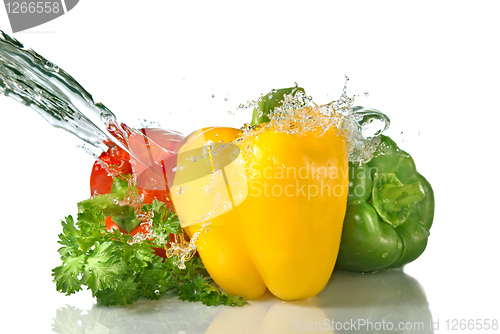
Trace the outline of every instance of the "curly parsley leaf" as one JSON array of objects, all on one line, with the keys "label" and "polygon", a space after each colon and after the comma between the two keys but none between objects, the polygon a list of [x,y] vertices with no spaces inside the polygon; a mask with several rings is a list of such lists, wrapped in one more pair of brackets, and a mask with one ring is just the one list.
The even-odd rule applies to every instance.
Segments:
[{"label": "curly parsley leaf", "polygon": [[84,266],[83,261],[85,260],[85,256],[82,254],[78,256],[65,256],[60,258],[63,260],[63,265],[58,267],[53,270],[54,281],[56,282],[56,289],[61,292],[65,293],[69,295],[81,290],[82,281],[79,277],[83,274]]},{"label": "curly parsley leaf", "polygon": [[[186,269],[177,268],[177,257],[164,259],[154,253],[154,248],[163,248],[169,240],[169,233],[181,234],[182,229],[176,215],[163,203],[156,200],[152,203],[143,207],[143,211],[151,213],[150,230],[154,236],[153,240],[132,237],[117,230],[111,232],[106,230],[105,223],[106,216],[101,205],[93,206],[91,201],[95,198],[85,201],[85,205],[79,205],[79,212],[77,222],[69,215],[62,223],[63,231],[59,236],[59,242],[62,246],[58,251],[61,256],[62,264],[52,270],[57,290],[69,295],[85,288],[89,289],[102,305],[123,305],[130,304],[140,298],[158,299],[170,290],[182,300],[201,302],[206,305],[221,305],[242,306],[247,302],[242,298],[229,295],[210,284],[211,280],[200,259],[196,257],[185,263]],[[131,217],[136,218],[132,210]],[[96,199],[102,202],[102,197]]]}]

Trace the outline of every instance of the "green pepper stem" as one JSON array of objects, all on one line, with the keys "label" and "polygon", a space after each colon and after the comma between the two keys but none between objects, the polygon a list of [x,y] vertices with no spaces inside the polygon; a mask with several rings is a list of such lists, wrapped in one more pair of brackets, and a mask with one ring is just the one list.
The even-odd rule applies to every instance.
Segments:
[{"label": "green pepper stem", "polygon": [[84,210],[88,210],[92,206],[100,210],[109,210],[116,206],[117,201],[123,200],[124,196],[122,192],[118,194],[107,194],[97,195],[89,199],[84,200],[78,203],[79,212],[83,212]]},{"label": "green pepper stem", "polygon": [[414,183],[398,186],[391,184],[385,184],[379,192],[379,197],[380,201],[384,204],[385,209],[391,211],[399,211],[403,206],[420,201],[424,198],[425,194],[424,190],[420,182],[414,182]]}]

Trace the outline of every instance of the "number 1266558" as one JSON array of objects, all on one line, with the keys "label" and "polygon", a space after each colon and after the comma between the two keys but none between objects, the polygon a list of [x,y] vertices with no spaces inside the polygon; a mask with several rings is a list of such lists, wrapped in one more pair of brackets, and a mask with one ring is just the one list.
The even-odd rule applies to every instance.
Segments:
[{"label": "number 1266558", "polygon": [[8,2],[4,4],[9,14],[24,14],[28,13],[32,14],[37,13],[41,14],[42,13],[59,13],[62,9],[59,2],[55,1],[41,1],[37,2]]}]

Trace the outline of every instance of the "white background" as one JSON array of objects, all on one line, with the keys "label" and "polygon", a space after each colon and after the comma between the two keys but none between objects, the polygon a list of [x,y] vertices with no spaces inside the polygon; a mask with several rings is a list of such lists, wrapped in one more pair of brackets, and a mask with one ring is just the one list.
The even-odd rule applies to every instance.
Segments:
[{"label": "white background", "polygon": [[[426,292],[433,318],[443,322],[447,319],[500,318],[498,276],[500,224],[498,213],[500,183],[497,169],[500,83],[499,8],[496,1],[450,2],[353,1],[344,3],[329,1],[238,2],[196,1],[107,1],[86,0],[58,19],[13,36],[68,72],[98,101],[102,102],[127,124],[138,125],[138,119],[157,121],[164,127],[178,130],[186,134],[198,128],[214,125],[238,126],[251,119],[251,110],[236,110],[237,106],[275,88],[290,87],[296,82],[320,104],[339,98],[344,82],[344,75],[349,76],[348,95],[360,94],[356,104],[380,109],[391,118],[390,135],[415,158],[418,170],[433,184],[436,198],[436,213],[427,251],[415,262],[405,267],[405,271],[420,282]],[[93,159],[75,146],[79,141],[61,130],[53,128],[34,111],[0,95],[1,198],[3,236],[0,245],[2,257],[2,302],[10,309],[1,316],[19,329],[36,329],[37,333],[48,333],[57,309],[67,304],[87,310],[95,303],[87,291],[68,298],[57,293],[51,281],[51,269],[59,264],[57,235],[60,231],[59,219],[76,212],[76,203],[89,195],[88,180]],[[5,10],[0,8],[0,29],[12,34]]]}]

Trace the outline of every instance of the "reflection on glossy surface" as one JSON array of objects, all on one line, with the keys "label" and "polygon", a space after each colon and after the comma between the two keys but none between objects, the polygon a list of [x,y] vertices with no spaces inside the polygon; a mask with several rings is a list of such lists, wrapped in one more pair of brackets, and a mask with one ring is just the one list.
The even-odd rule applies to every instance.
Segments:
[{"label": "reflection on glossy surface", "polygon": [[431,326],[432,317],[424,290],[416,280],[400,270],[392,270],[369,274],[335,271],[325,289],[316,297],[306,300],[290,302],[280,301],[267,292],[264,296],[241,308],[219,307],[207,307],[199,303],[180,302],[173,296],[163,298],[157,301],[141,300],[133,305],[124,307],[106,307],[95,305],[86,313],[69,305],[57,311],[53,326],[53,331],[60,334],[67,333],[176,333],[273,333],[271,334],[304,332],[347,333],[370,333],[374,332],[407,333],[433,333]]},{"label": "reflection on glossy surface", "polygon": [[116,333],[122,334],[135,333],[161,334],[174,333],[204,333],[209,324],[222,309],[221,307],[208,307],[200,303],[183,302],[172,296],[167,296],[157,301],[142,299],[131,305],[122,307],[106,306],[94,304],[92,308],[86,312],[69,305],[58,310],[53,325],[53,331],[58,334],[77,333]]},{"label": "reflection on glossy surface", "polygon": [[[432,316],[424,290],[417,280],[408,275],[401,269],[397,269],[365,274],[343,271],[335,271],[327,287],[318,295],[319,301],[318,306],[325,310],[327,317],[343,324],[357,324],[356,329],[344,327],[340,330],[335,330],[336,334],[349,332],[364,333],[380,332],[401,333],[433,333],[431,324]],[[383,326],[385,322],[387,330],[381,329],[377,330],[379,326]]]}]

